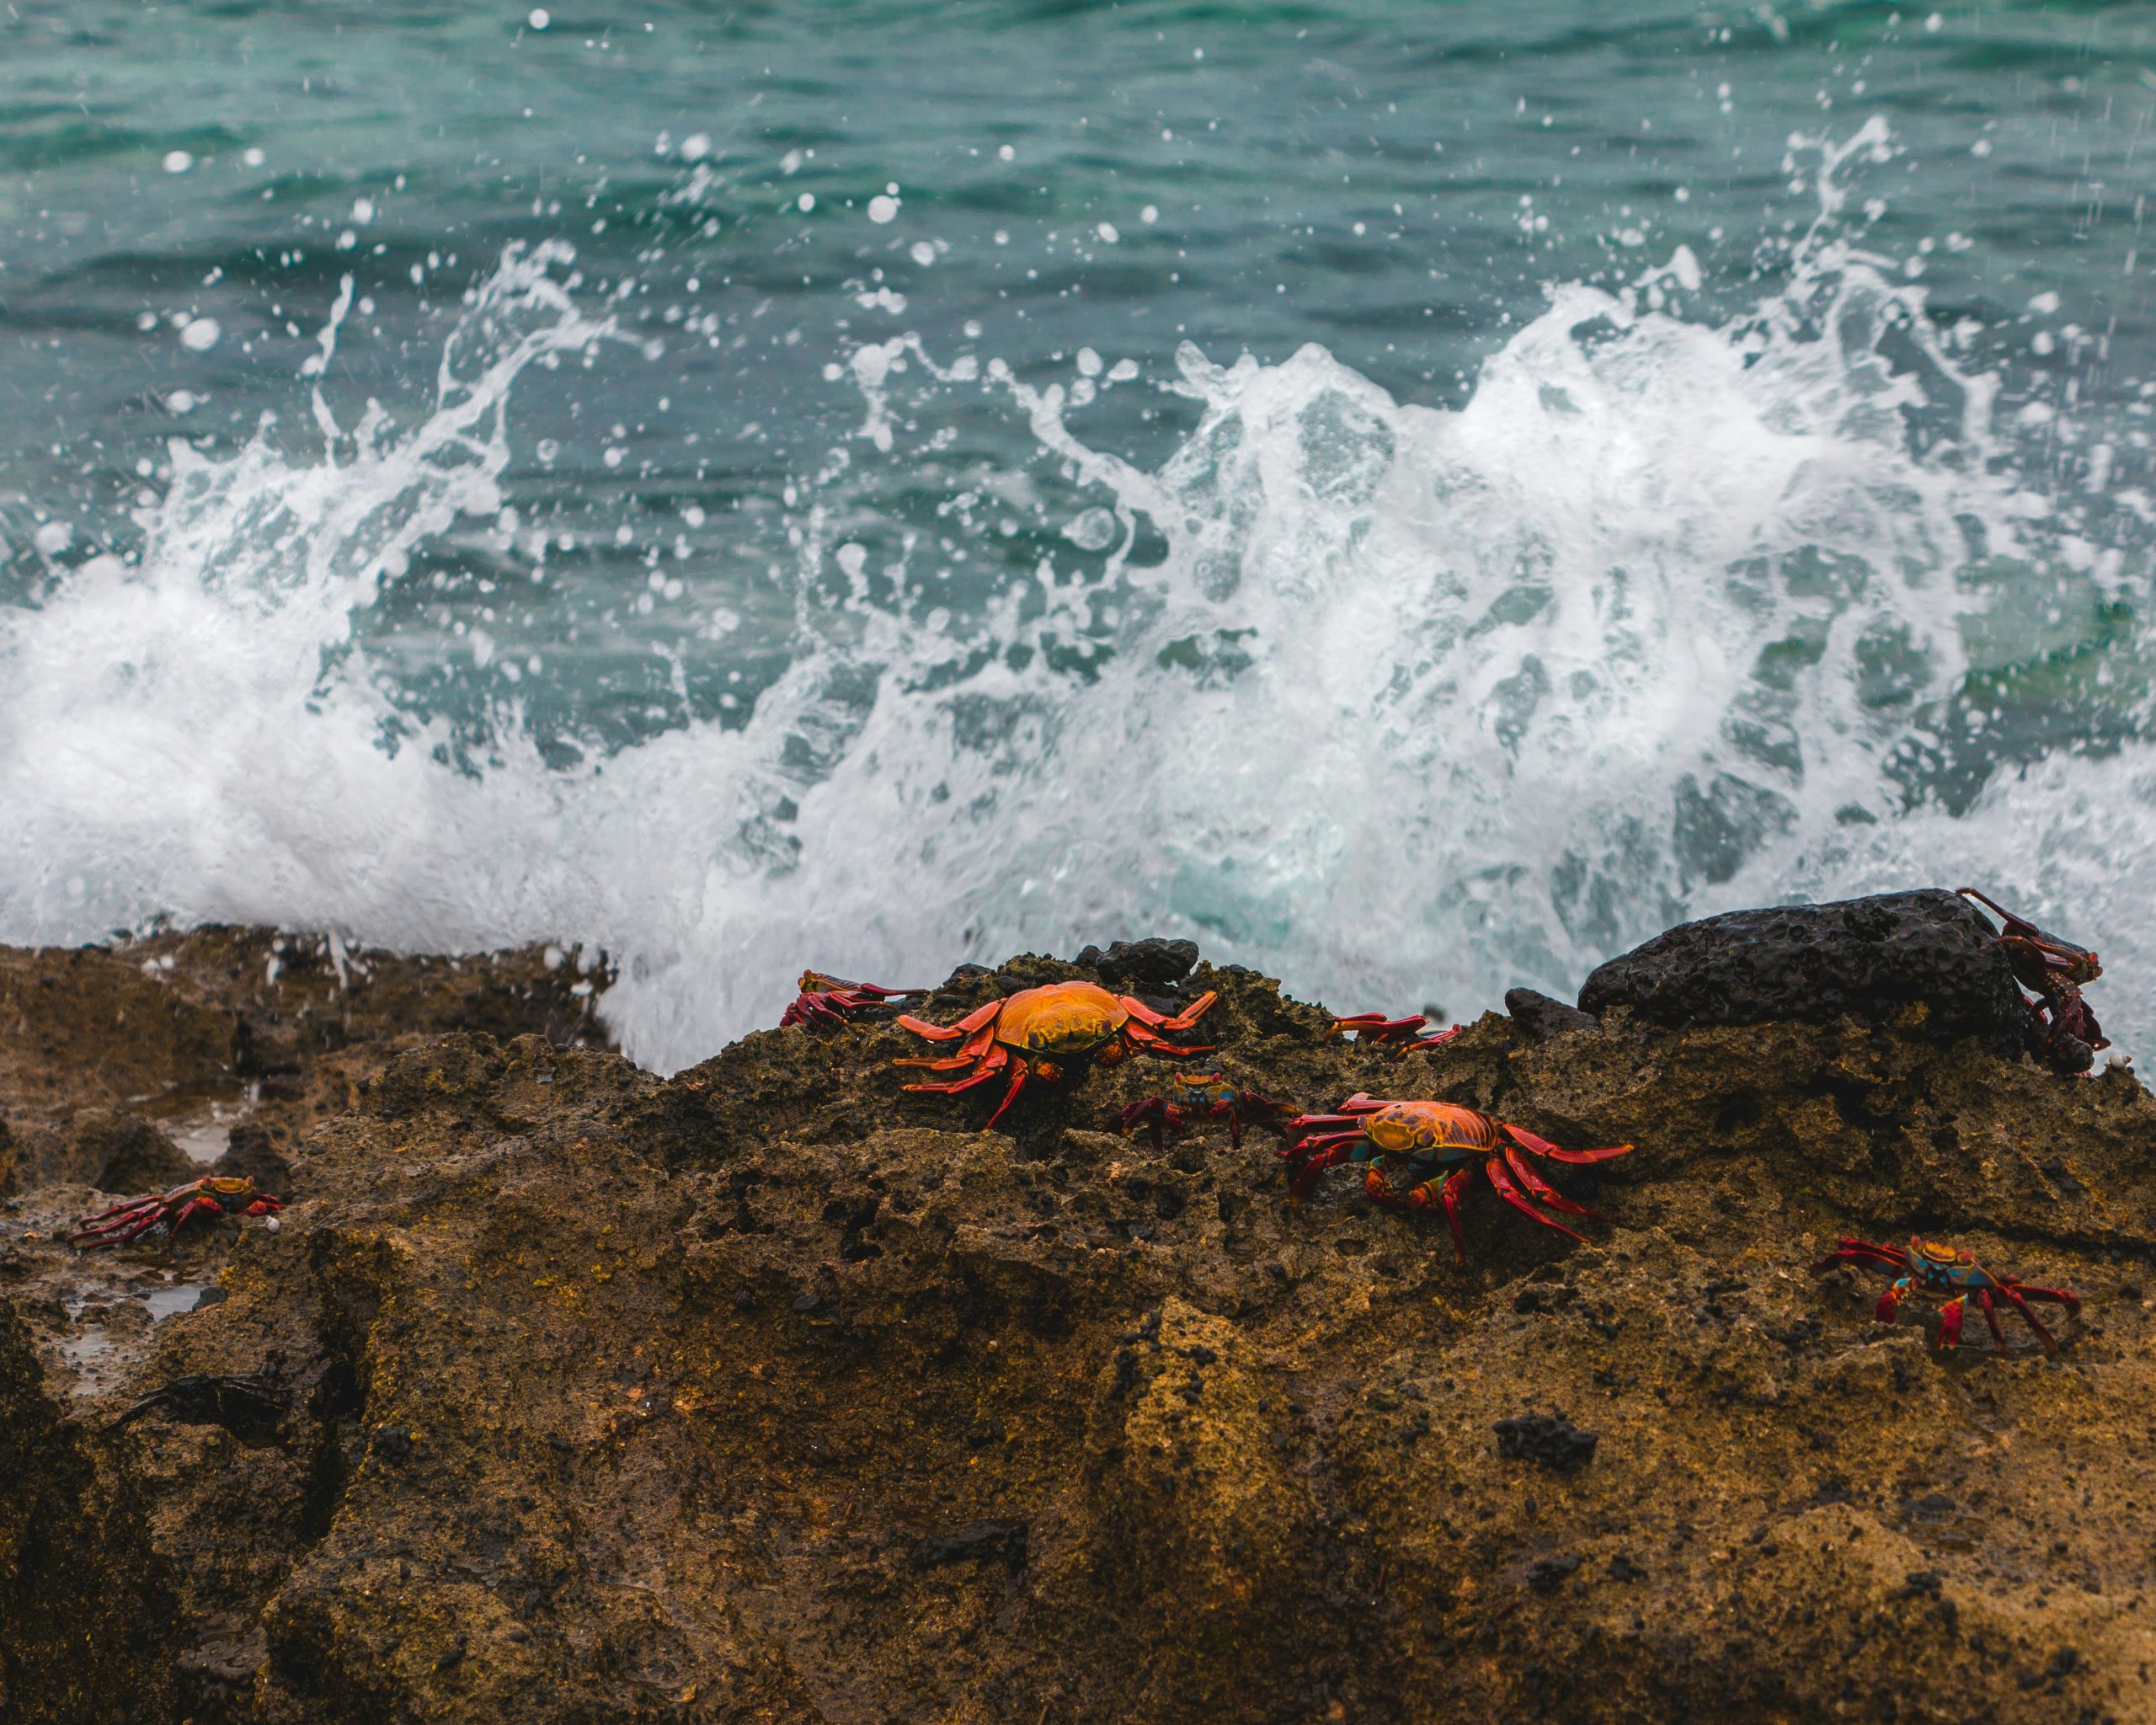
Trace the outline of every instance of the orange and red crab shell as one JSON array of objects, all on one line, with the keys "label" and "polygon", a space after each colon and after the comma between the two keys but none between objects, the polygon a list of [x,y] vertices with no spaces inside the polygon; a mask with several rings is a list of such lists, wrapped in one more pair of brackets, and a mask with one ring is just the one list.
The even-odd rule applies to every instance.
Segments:
[{"label": "orange and red crab shell", "polygon": [[1585,1243],[1583,1237],[1544,1211],[1548,1210],[1598,1220],[1603,1217],[1565,1197],[1537,1173],[1527,1157],[1568,1163],[1595,1163],[1629,1153],[1630,1144],[1584,1150],[1565,1150],[1517,1125],[1461,1105],[1434,1101],[1380,1099],[1359,1093],[1348,1098],[1336,1114],[1300,1116],[1289,1128],[1301,1135],[1279,1152],[1291,1164],[1291,1197],[1305,1198],[1326,1169],[1345,1161],[1364,1165],[1366,1194],[1385,1208],[1419,1212],[1442,1207],[1452,1234],[1457,1261],[1465,1263],[1461,1204],[1472,1174],[1478,1166],[1501,1199],[1531,1220]]},{"label": "orange and red crab shell", "polygon": [[949,1056],[902,1058],[894,1064],[938,1071],[965,1071],[966,1076],[950,1081],[909,1084],[908,1091],[956,1093],[985,1083],[1008,1069],[1009,1086],[988,1124],[993,1127],[1033,1077],[1051,1083],[1062,1076],[1066,1067],[1091,1060],[1112,1065],[1133,1049],[1171,1059],[1211,1052],[1210,1046],[1187,1046],[1167,1042],[1161,1033],[1187,1031],[1214,1003],[1217,996],[1209,991],[1177,1015],[1163,1015],[1131,996],[1117,996],[1091,982],[1070,981],[1031,988],[989,1003],[949,1027],[903,1014],[897,1023],[931,1041],[961,1044]]}]

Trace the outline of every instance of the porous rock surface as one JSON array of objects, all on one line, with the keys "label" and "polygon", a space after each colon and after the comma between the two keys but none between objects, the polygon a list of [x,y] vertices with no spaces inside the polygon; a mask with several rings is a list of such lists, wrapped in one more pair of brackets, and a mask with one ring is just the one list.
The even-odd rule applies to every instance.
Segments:
[{"label": "porous rock surface", "polygon": [[[1465,1268],[1437,1226],[1375,1211],[1344,1172],[1290,1207],[1270,1135],[1205,1129],[1158,1153],[1104,1129],[1167,1070],[1141,1057],[1025,1098],[1011,1133],[981,1131],[995,1087],[955,1098],[903,1093],[890,1060],[920,1046],[886,1018],[840,1033],[762,1032],[664,1081],[598,1045],[555,969],[529,953],[488,961],[507,995],[371,973],[419,1021],[354,1016],[340,1038],[289,1038],[288,1095],[253,1118],[296,1196],[280,1220],[78,1259],[53,1237],[95,1194],[75,1162],[0,1204],[0,1718],[46,1721],[2141,1721],[2156,1715],[2150,1268],[2156,1103],[2125,1068],[2069,1080],[1919,1017],[1664,1028],[1621,1006],[1547,1041],[1493,1013],[1431,1054],[1365,1050],[1249,972],[1148,973],[1163,1004],[1219,989],[1203,1028],[1239,1083],[1315,1108],[1358,1090],[1467,1102],[1575,1146],[1633,1140],[1632,1156],[1551,1178],[1614,1219],[1582,1248],[1476,1194]],[[67,1141],[71,1072],[88,1108],[146,1111],[136,1060],[177,1087],[227,1081],[232,1043],[173,1002],[230,1002],[266,937],[222,934],[152,976],[137,953],[0,955],[47,1046],[0,1087],[15,1134]],[[2088,1300],[2062,1352],[1931,1354],[1919,1316],[1875,1325],[1876,1279],[1806,1269],[1843,1232],[1897,1241],[1919,1226]],[[1031,958],[959,975],[926,1011],[944,1022],[995,992],[1091,972]]]}]

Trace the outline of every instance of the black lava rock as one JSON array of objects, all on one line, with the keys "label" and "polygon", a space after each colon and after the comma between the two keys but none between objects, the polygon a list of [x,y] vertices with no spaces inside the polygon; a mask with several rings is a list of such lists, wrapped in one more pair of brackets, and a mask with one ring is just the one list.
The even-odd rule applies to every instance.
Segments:
[{"label": "black lava rock", "polygon": [[1104,953],[1097,947],[1089,946],[1078,954],[1075,963],[1095,969],[1106,986],[1127,989],[1171,987],[1189,974],[1199,959],[1199,949],[1195,942],[1152,937],[1133,943],[1114,942]]},{"label": "black lava rock", "polygon": [[951,1533],[930,1536],[917,1543],[910,1555],[911,1566],[921,1571],[961,1562],[1001,1560],[1014,1575],[1025,1567],[1029,1541],[1027,1524],[1007,1525],[981,1521]]},{"label": "black lava rock", "polygon": [[1738,1025],[1781,1020],[1826,1022],[1845,1014],[1876,1023],[1919,1001],[1928,1007],[1927,1029],[1942,1038],[1974,1036],[2006,1056],[2025,1046],[2030,1017],[1993,929],[1970,904],[1944,889],[1926,889],[1838,902],[1732,912],[1678,927],[1597,969],[1579,995],[1581,1010],[1599,1016],[1614,1006],[1628,1007],[1646,1020],[1673,1028],[1707,1024]]},{"label": "black lava rock", "polygon": [[1582,1567],[1582,1559],[1575,1554],[1540,1559],[1531,1564],[1527,1573],[1527,1578],[1531,1588],[1539,1594],[1553,1594]]},{"label": "black lava rock", "polygon": [[1599,1434],[1574,1428],[1561,1413],[1552,1415],[1531,1414],[1497,1422],[1498,1454],[1507,1459],[1529,1461],[1552,1471],[1570,1471],[1583,1466],[1594,1456]]},{"label": "black lava rock", "polygon": [[1572,1032],[1597,1028],[1598,1021],[1588,1013],[1531,989],[1516,986],[1503,996],[1508,1013],[1539,1040],[1546,1040]]}]

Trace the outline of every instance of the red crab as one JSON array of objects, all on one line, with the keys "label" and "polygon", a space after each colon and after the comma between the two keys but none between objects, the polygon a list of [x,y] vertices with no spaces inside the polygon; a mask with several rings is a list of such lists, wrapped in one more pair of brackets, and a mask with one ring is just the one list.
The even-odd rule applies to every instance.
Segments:
[{"label": "red crab", "polygon": [[1118,1118],[1118,1130],[1127,1139],[1142,1124],[1150,1129],[1156,1152],[1163,1148],[1163,1131],[1181,1137],[1202,1119],[1227,1119],[1232,1148],[1241,1148],[1242,1124],[1246,1119],[1283,1130],[1277,1117],[1286,1111],[1283,1105],[1259,1093],[1239,1088],[1221,1072],[1176,1073],[1170,1079],[1171,1097],[1150,1096],[1123,1108]]},{"label": "red crab", "polygon": [[2017,980],[2040,997],[2026,1003],[2033,1018],[2036,1051],[2062,1072],[2073,1076],[2090,1070],[2095,1053],[2111,1045],[2080,992],[2080,985],[2096,980],[2103,974],[2097,953],[2043,932],[2033,924],[2006,911],[1975,888],[1963,888],[1958,893],[1980,903],[2000,918],[2004,928],[1999,937]]},{"label": "red crab", "polygon": [[1299,1200],[1310,1192],[1325,1170],[1345,1160],[1364,1164],[1366,1194],[1385,1209],[1423,1211],[1442,1206],[1453,1236],[1457,1261],[1465,1262],[1460,1204],[1476,1165],[1502,1199],[1533,1220],[1584,1242],[1583,1237],[1543,1212],[1538,1204],[1574,1216],[1606,1220],[1563,1196],[1537,1175],[1522,1152],[1561,1162],[1581,1164],[1603,1162],[1630,1151],[1630,1144],[1585,1150],[1564,1150],[1513,1124],[1465,1107],[1435,1101],[1386,1101],[1359,1093],[1343,1102],[1337,1114],[1305,1115],[1289,1123],[1289,1130],[1306,1135],[1279,1152],[1291,1165],[1290,1195]]},{"label": "red crab", "polygon": [[1387,1019],[1383,1013],[1375,1012],[1346,1017],[1334,1016],[1336,1031],[1355,1031],[1358,1043],[1409,1051],[1429,1049],[1439,1046],[1461,1033],[1465,1026],[1457,1024],[1427,1036],[1418,1035],[1428,1021],[1424,1014],[1413,1014],[1397,1019]]},{"label": "red crab", "polygon": [[923,989],[889,989],[870,984],[858,983],[807,969],[798,982],[798,998],[787,1007],[780,1022],[780,1028],[798,1025],[827,1024],[844,1028],[859,1013],[891,1001],[925,996],[933,991]]},{"label": "red crab", "polygon": [[2026,1304],[2032,1298],[2062,1304],[2069,1317],[2079,1315],[2080,1300],[2072,1290],[2040,1287],[1988,1271],[1972,1253],[1955,1247],[1913,1236],[1907,1250],[1849,1238],[1811,1268],[1815,1276],[1843,1262],[1901,1274],[1880,1299],[1875,1316],[1881,1323],[1893,1323],[1899,1304],[1916,1290],[1953,1295],[1942,1308],[1937,1345],[1944,1350],[1959,1343],[1967,1299],[1972,1294],[1989,1327],[1999,1351],[2005,1352],[2006,1343],[1994,1310],[1994,1294],[2010,1303],[2040,1338],[2047,1354],[2056,1353],[2057,1340]]},{"label": "red crab", "polygon": [[1131,996],[1116,996],[1092,983],[1070,981],[1031,988],[990,1002],[950,1027],[940,1026],[908,1015],[897,1023],[917,1034],[937,1042],[961,1041],[962,1046],[950,1057],[902,1058],[894,1064],[942,1071],[972,1069],[963,1079],[907,1085],[909,1091],[957,1093],[987,1081],[1007,1067],[1011,1069],[1008,1087],[988,1124],[992,1127],[1017,1099],[1031,1077],[1054,1083],[1070,1067],[1091,1060],[1113,1065],[1134,1047],[1160,1056],[1179,1059],[1212,1051],[1210,1047],[1171,1044],[1158,1033],[1186,1031],[1213,1005],[1217,996],[1209,991],[1176,1017],[1162,1016]]},{"label": "red crab", "polygon": [[205,1177],[163,1193],[131,1199],[80,1220],[67,1237],[70,1243],[89,1248],[127,1243],[153,1231],[175,1236],[193,1218],[273,1215],[283,1208],[283,1200],[259,1191],[250,1178]]}]

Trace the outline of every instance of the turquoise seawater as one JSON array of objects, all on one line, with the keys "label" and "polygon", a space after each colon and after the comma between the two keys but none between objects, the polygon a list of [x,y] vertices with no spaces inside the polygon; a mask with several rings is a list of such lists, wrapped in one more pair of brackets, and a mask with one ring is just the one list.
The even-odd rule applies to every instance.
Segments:
[{"label": "turquoise seawater", "polygon": [[1913,883],[1976,884],[2106,955],[2096,1003],[2129,1048],[2156,1029],[2149,442],[2156,367],[2145,208],[2156,98],[2156,13],[2132,6],[1415,4],[163,5],[14,1],[0,21],[0,938],[82,940],[156,917],[267,921],[408,947],[548,938],[622,967],[611,1010],[635,1054],[670,1066],[775,1015],[803,965],[904,984],[963,959],[1174,932],[1349,1009],[1480,1011],[1515,981],[1568,992],[1597,959],[1689,913]]}]

